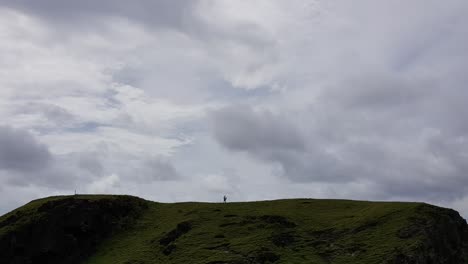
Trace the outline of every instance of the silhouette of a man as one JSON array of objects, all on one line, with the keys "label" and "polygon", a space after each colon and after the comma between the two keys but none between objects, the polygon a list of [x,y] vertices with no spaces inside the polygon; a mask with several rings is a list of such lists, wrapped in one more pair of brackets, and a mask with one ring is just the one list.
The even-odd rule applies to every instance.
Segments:
[{"label": "silhouette of a man", "polygon": [[228,202],[227,201],[227,196],[225,194],[223,198],[224,203]]}]

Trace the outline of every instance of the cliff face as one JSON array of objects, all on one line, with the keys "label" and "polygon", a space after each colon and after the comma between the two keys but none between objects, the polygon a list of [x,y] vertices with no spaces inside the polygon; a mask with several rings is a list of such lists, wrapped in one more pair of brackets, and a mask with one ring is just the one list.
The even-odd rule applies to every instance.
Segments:
[{"label": "cliff face", "polygon": [[42,202],[38,201],[31,204],[32,210],[25,209],[10,213],[7,217],[3,217],[0,223],[0,263],[79,263],[94,252],[97,246],[102,240],[128,225],[147,207],[145,201],[134,197],[117,196],[117,197],[94,199],[82,199],[73,197]]},{"label": "cliff face", "polygon": [[410,224],[402,229],[398,234],[399,237],[404,239],[420,237],[420,243],[414,251],[406,254],[398,252],[394,258],[390,263],[399,264],[449,264],[468,263],[468,229],[466,220],[460,217],[459,213],[453,210],[426,205],[418,208],[418,215],[410,218]]},{"label": "cliff face", "polygon": [[139,264],[162,263],[198,263],[219,264],[292,263],[337,264],[468,264],[468,229],[466,221],[454,210],[418,203],[393,203],[303,199],[221,204],[195,203],[160,204],[128,196],[71,196],[67,197],[53,197],[34,201],[0,218],[0,264],[109,263]]}]

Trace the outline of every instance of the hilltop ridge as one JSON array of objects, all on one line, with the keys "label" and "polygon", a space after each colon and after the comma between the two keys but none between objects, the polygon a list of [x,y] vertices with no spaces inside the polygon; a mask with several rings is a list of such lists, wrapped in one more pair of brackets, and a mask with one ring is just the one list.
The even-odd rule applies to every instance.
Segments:
[{"label": "hilltop ridge", "polygon": [[422,264],[468,264],[468,229],[466,221],[454,210],[418,203],[301,199],[235,203],[180,203],[170,204],[153,202],[130,196],[102,195],[77,195],[45,198],[33,201],[5,215],[0,217],[0,263],[51,263],[84,263],[89,264],[112,263],[132,264],[157,263],[196,263],[217,264],[270,263],[307,263],[326,264],[330,263],[389,264],[403,263]]}]

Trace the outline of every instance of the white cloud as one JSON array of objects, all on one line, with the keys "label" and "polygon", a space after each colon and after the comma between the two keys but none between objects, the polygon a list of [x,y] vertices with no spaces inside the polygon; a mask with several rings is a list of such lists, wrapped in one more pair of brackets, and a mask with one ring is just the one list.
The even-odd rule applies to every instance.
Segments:
[{"label": "white cloud", "polygon": [[[25,200],[13,198],[14,189],[29,198],[79,187],[84,192],[110,192],[127,193],[164,201],[200,200],[216,201],[226,192],[232,200],[268,199],[299,196],[339,198],[419,200],[451,205],[466,211],[467,169],[465,162],[468,151],[465,102],[467,29],[468,6],[465,1],[340,1],[177,1],[139,1],[130,5],[124,1],[79,2],[67,4],[54,0],[39,3],[24,1],[0,1],[0,123],[27,133],[50,152],[51,164],[34,178],[29,175],[0,174],[2,190],[0,197],[16,205]],[[212,111],[218,111],[217,126],[210,126]],[[234,106],[244,108],[231,115],[221,114]],[[2,203],[0,211],[9,206]]]},{"label": "white cloud", "polygon": [[120,181],[119,176],[115,174],[110,174],[112,175],[105,176],[92,183],[87,187],[87,191],[94,193],[105,194],[110,193],[114,193],[119,189],[120,185]]}]

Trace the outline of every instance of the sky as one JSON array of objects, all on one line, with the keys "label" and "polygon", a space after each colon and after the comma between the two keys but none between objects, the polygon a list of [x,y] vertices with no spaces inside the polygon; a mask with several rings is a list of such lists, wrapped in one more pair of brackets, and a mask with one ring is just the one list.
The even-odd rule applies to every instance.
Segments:
[{"label": "sky", "polygon": [[81,193],[129,194],[160,202],[198,201],[220,202],[226,193],[229,202],[289,198],[329,198],[371,200],[420,201],[457,209],[466,219],[468,215],[468,108],[464,106],[468,96],[468,2],[464,0],[357,0],[227,1],[221,0],[134,0],[71,1],[55,0],[0,0],[0,215],[34,199],[52,195]]}]

